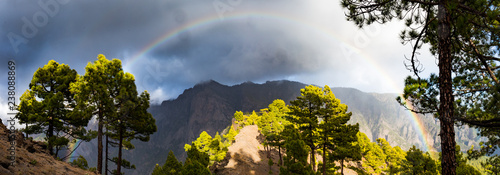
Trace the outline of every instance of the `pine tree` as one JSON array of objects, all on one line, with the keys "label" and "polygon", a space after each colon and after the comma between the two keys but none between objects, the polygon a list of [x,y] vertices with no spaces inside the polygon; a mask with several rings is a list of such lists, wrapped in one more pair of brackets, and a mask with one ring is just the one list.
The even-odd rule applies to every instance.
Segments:
[{"label": "pine tree", "polygon": [[[348,10],[347,19],[355,22],[359,27],[376,22],[381,23],[389,22],[394,18],[404,20],[407,27],[400,35],[403,43],[411,43],[413,48],[411,57],[407,58],[410,63],[406,67],[415,74],[416,78],[408,77],[405,81],[404,99],[397,98],[402,105],[407,105],[405,100],[409,100],[414,112],[435,114],[440,121],[440,130],[442,157],[441,166],[444,174],[456,175],[455,140],[454,125],[456,121],[483,128],[492,128],[480,134],[487,137],[497,137],[500,124],[498,112],[499,108],[500,89],[498,77],[500,76],[499,56],[500,30],[499,26],[500,16],[499,0],[481,0],[459,1],[440,0],[382,1],[342,0],[342,6]],[[421,78],[419,74],[423,68],[416,56],[423,43],[429,44],[431,53],[438,57],[439,75],[432,74],[428,79]],[[497,147],[500,143],[489,142],[492,148]]]},{"label": "pine tree", "polygon": [[286,118],[286,115],[291,111],[284,101],[280,99],[276,99],[268,106],[269,112],[276,114],[277,124],[273,125],[273,131],[275,131],[275,133],[268,137],[268,141],[271,146],[273,146],[278,147],[279,159],[278,165],[282,165],[283,162],[282,157],[281,147],[285,146],[284,145],[284,139],[281,135],[280,133],[284,130],[285,126],[290,125],[291,125],[291,121],[290,123]]},{"label": "pine tree", "polygon": [[357,133],[358,140],[357,144],[359,145],[361,152],[362,155],[365,159],[362,164],[366,171],[371,174],[375,174],[373,173],[379,174],[382,172],[382,168],[385,163],[386,156],[383,151],[376,143],[370,142],[369,138],[364,133],[360,132]]},{"label": "pine tree", "polygon": [[169,152],[166,160],[163,166],[159,166],[157,165],[153,171],[152,175],[181,175],[182,169],[182,163],[177,160],[177,159],[171,150]]},{"label": "pine tree", "polygon": [[[120,95],[117,97],[118,111],[114,118],[108,120],[107,128],[109,132],[108,133],[112,139],[117,140],[118,152],[118,156],[115,162],[117,165],[116,173],[120,174],[122,165],[122,148],[124,147],[129,150],[134,148],[130,140],[138,139],[141,141],[149,141],[150,135],[157,131],[155,120],[147,110],[149,107],[149,95],[146,90],[139,96],[137,96],[133,75],[125,74],[125,80],[123,80],[123,89],[120,89]],[[123,166],[126,168],[133,167],[131,166]]]},{"label": "pine tree", "polygon": [[316,161],[315,157],[318,144],[319,140],[318,125],[318,116],[320,116],[320,109],[322,106],[321,99],[322,89],[312,85],[310,85],[301,90],[301,95],[295,100],[290,102],[292,105],[288,108],[290,108],[289,116],[287,116],[287,120],[297,125],[300,132],[302,136],[301,137],[305,143],[309,147],[310,153],[310,161],[313,166],[313,171],[316,172],[316,167],[315,165]]},{"label": "pine tree", "polygon": [[19,112],[16,117],[21,124],[26,124],[24,131],[27,134],[38,134],[43,133],[48,144],[48,149],[50,154],[56,157],[61,148],[67,146],[69,142],[68,138],[81,139],[87,141],[93,137],[87,134],[85,128],[91,117],[87,116],[81,116],[71,113],[75,105],[74,94],[70,92],[69,85],[77,80],[77,73],[74,69],[70,69],[69,65],[60,64],[51,59],[46,65],[38,69],[34,74],[28,90],[20,97]]},{"label": "pine tree", "polygon": [[[212,137],[205,131],[202,131],[199,136],[193,143],[195,143],[197,149],[201,152],[208,153],[210,149],[210,145],[212,141]],[[184,148],[186,152],[191,149],[191,147],[194,145],[185,144],[185,146]]]},{"label": "pine tree", "polygon": [[[213,138],[205,131],[203,131],[197,139],[193,142],[196,147],[196,149],[200,152],[208,154],[209,156],[210,163],[223,160],[227,153],[229,144],[226,144],[222,143],[222,139],[218,132],[216,134]],[[185,144],[184,148],[186,152],[190,150],[193,146],[194,145]]]},{"label": "pine tree", "polygon": [[485,169],[488,174],[493,174],[495,175],[500,174],[500,157],[498,156],[494,156],[487,158],[486,161],[481,163],[482,167]]},{"label": "pine tree", "polygon": [[223,144],[221,140],[221,137],[218,132],[217,132],[213,139],[212,140],[209,146],[210,150],[209,149],[210,160],[213,162],[215,162],[223,160],[228,150],[226,146],[226,145]]},{"label": "pine tree", "polygon": [[457,174],[481,174],[479,171],[472,166],[466,163],[468,161],[466,157],[464,157],[463,153],[462,153],[459,145],[456,145],[456,151],[455,149],[456,158],[458,165],[456,171]]},{"label": "pine tree", "polygon": [[85,170],[89,169],[87,160],[82,156],[80,154],[77,159],[73,160],[70,164],[71,164],[80,168],[84,170]]},{"label": "pine tree", "polygon": [[385,139],[381,138],[379,138],[378,140],[377,138],[377,143],[383,151],[383,152],[386,156],[385,162],[387,166],[385,170],[383,170],[389,174],[395,174],[400,170],[400,166],[405,158],[405,154],[403,150],[399,147],[391,147],[391,146]]},{"label": "pine tree", "polygon": [[108,60],[104,55],[100,54],[94,63],[88,63],[85,68],[86,72],[83,76],[78,77],[78,81],[70,85],[70,91],[74,93],[77,104],[74,110],[74,113],[85,118],[89,118],[95,115],[98,122],[97,140],[98,138],[97,149],[98,153],[97,160],[97,167],[98,173],[102,174],[103,144],[103,129],[107,119],[116,118],[118,105],[115,103],[117,99],[115,99],[119,93],[120,81],[116,80],[123,77],[123,70],[119,59]]},{"label": "pine tree", "polygon": [[239,133],[236,131],[235,131],[233,126],[232,124],[227,134],[223,136],[224,138],[228,140],[229,144],[230,144],[235,140],[235,136]]},{"label": "pine tree", "polygon": [[185,175],[209,175],[211,174],[208,168],[209,162],[209,156],[207,153],[198,151],[197,146],[195,142],[193,142],[191,147],[187,150],[187,157],[182,170],[182,174]]},{"label": "pine tree", "polygon": [[234,113],[234,117],[236,121],[236,124],[238,124],[238,128],[242,128],[243,124],[244,126],[245,117],[242,111],[237,111]]},{"label": "pine tree", "polygon": [[[356,135],[359,131],[359,124],[353,125],[346,125],[344,124],[334,130],[334,135],[332,141],[334,144],[331,155],[329,156],[332,163],[337,160],[340,161],[340,166],[341,174],[344,174],[344,166],[345,161],[356,161],[361,160],[361,149],[359,145],[354,142],[357,142],[357,137]],[[325,166],[329,162],[324,163]],[[326,169],[323,173],[326,174]]]},{"label": "pine tree", "polygon": [[331,150],[334,152],[332,156],[333,160],[341,160],[341,172],[343,175],[343,164],[345,159],[352,159],[356,160],[360,158],[360,154],[359,147],[351,145],[352,143],[357,141],[356,135],[359,130],[359,124],[351,125],[347,125],[347,123],[350,119],[352,113],[347,111],[347,105],[341,103],[339,99],[338,100],[327,85],[321,90],[324,91],[320,95],[320,99],[321,105],[319,109],[319,116],[322,120],[318,127],[320,135],[319,136],[319,144],[322,148],[323,152],[323,174],[327,174],[328,161],[327,154]]},{"label": "pine tree", "polygon": [[284,166],[280,167],[280,175],[287,175],[298,174],[305,175],[314,174],[310,166],[307,162],[308,153],[307,146],[301,137],[302,137],[298,130],[291,125],[287,125],[282,133],[287,140],[285,144],[286,154],[284,158]]},{"label": "pine tree", "polygon": [[406,154],[406,160],[403,161],[402,168],[402,173],[405,174],[427,174],[431,175],[434,174],[438,174],[438,167],[436,161],[432,159],[428,153],[424,154],[421,150],[416,148],[414,145]]},{"label": "pine tree", "polygon": [[259,117],[255,111],[252,111],[251,115],[247,117],[249,118],[246,119],[245,125],[253,125],[258,123]]}]

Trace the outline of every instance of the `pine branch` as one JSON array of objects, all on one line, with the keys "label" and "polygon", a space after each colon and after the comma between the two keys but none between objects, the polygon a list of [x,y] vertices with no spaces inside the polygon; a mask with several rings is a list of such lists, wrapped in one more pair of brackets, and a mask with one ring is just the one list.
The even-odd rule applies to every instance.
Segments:
[{"label": "pine branch", "polygon": [[472,120],[464,118],[455,118],[455,120],[471,125],[482,127],[495,128],[500,128],[500,118],[496,118],[487,120]]},{"label": "pine branch", "polygon": [[480,54],[476,46],[470,38],[469,42],[474,49],[476,55],[487,71],[492,79],[493,79],[498,85],[499,81],[492,70],[491,69],[484,58],[482,54]]}]

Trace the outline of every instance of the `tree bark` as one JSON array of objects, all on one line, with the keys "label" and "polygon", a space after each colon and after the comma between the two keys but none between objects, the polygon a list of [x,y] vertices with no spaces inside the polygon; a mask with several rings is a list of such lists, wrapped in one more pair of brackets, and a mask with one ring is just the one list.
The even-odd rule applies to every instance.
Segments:
[{"label": "tree bark", "polygon": [[[315,147],[313,146],[310,147],[311,151],[311,163],[313,170],[313,172],[316,172],[316,166],[315,161],[316,163],[315,154]],[[314,146],[314,143],[313,144]]]},{"label": "tree bark", "polygon": [[51,117],[49,117],[49,124],[47,133],[48,143],[48,147],[50,155],[52,155],[54,158],[58,156],[56,155],[54,155],[53,148],[53,143],[54,142],[50,141],[50,139],[53,135],[54,130],[54,126],[53,121]]},{"label": "tree bark", "polygon": [[123,135],[122,131],[123,132],[121,127],[120,125],[119,132],[119,148],[117,167],[117,174],[121,174],[121,170],[122,156],[122,145]]},{"label": "tree bark", "polygon": [[341,164],[340,162],[341,168],[341,175],[344,175],[343,171],[344,163],[344,159],[341,159]]},{"label": "tree bark", "polygon": [[326,157],[326,146],[328,139],[327,133],[327,129],[326,128],[328,127],[327,120],[328,122],[328,117],[325,117],[324,123],[325,121],[325,126],[323,136],[324,136],[323,151],[323,175],[326,175],[326,164],[327,166]]},{"label": "tree bark", "polygon": [[281,147],[282,146],[278,145],[279,151],[279,166],[281,166],[283,161],[282,160],[281,151]]},{"label": "tree bark", "polygon": [[[108,135],[106,135],[106,139],[105,154],[105,168],[104,172],[105,170],[105,175],[108,175]],[[107,129],[106,130],[107,132]]]},{"label": "tree bark", "polygon": [[103,148],[102,142],[103,126],[103,118],[102,109],[99,109],[98,116],[98,152],[97,165],[97,169],[99,174],[102,174],[102,162],[103,152],[102,148]]},{"label": "tree bark", "polygon": [[451,175],[455,175],[456,162],[455,157],[455,144],[454,121],[453,119],[454,109],[453,105],[454,101],[452,89],[451,65],[452,65],[451,45],[450,32],[451,34],[450,21],[450,13],[448,8],[449,2],[446,0],[440,0],[438,8],[438,36],[439,62],[438,66],[439,68],[439,77],[440,103],[438,111],[440,122],[440,131],[442,155],[442,174]]}]

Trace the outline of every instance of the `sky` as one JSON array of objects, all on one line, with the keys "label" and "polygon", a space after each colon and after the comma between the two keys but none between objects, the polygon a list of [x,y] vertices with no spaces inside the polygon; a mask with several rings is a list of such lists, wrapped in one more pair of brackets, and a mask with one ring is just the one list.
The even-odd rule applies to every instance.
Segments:
[{"label": "sky", "polygon": [[[151,94],[151,102],[157,104],[164,100],[176,98],[184,90],[204,81],[214,80],[227,85],[234,85],[249,81],[260,83],[275,80],[288,80],[323,86],[338,87],[352,87],[366,92],[387,93],[402,93],[404,78],[412,74],[404,65],[405,57],[411,56],[411,44],[402,45],[399,34],[404,28],[404,24],[398,20],[381,25],[377,23],[361,29],[345,18],[345,10],[340,7],[340,1],[322,0],[310,1],[288,0],[176,0],[159,1],[155,0],[136,1],[132,0],[92,0],[80,1],[58,0],[17,0],[15,1],[0,1],[0,65],[0,90],[0,113],[5,124],[7,110],[7,66],[9,60],[14,60],[16,64],[16,94],[17,100],[28,87],[34,72],[52,60],[68,65],[82,76],[85,72],[85,65],[96,60],[98,54],[103,54],[109,59],[116,58],[121,60],[124,71],[134,74],[139,92],[146,90]],[[418,57],[424,67],[424,76],[437,71],[436,59],[425,46],[420,51]]]}]

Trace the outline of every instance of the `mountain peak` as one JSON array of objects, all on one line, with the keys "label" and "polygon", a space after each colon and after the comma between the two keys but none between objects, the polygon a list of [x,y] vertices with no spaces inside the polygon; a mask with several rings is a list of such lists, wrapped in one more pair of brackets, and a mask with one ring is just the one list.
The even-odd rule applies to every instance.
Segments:
[{"label": "mountain peak", "polygon": [[196,84],[193,88],[197,87],[198,86],[226,86],[224,85],[223,85],[220,83],[212,79],[206,81],[202,81]]}]

